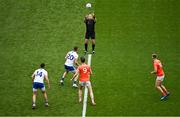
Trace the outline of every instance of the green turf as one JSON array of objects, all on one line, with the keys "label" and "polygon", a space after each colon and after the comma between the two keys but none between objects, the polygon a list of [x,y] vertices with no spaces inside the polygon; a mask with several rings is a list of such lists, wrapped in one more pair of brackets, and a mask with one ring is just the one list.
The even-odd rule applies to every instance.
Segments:
[{"label": "green turf", "polygon": [[[97,18],[96,31],[96,54],[92,59],[92,68],[94,73],[92,80],[97,106],[93,107],[88,103],[87,115],[98,116],[103,116],[150,115],[180,115],[179,107],[180,107],[179,97],[180,83],[179,74],[180,62],[180,40],[179,21],[180,1],[176,0],[85,0],[4,0],[0,0],[0,82],[0,115],[31,115],[36,116],[41,115],[48,115],[61,116],[74,115],[81,116],[82,105],[78,103],[77,90],[71,88],[71,83],[69,80],[72,74],[66,79],[64,87],[59,87],[58,82],[60,76],[63,72],[64,56],[74,45],[80,46],[79,54],[83,56],[83,46],[84,30],[83,17],[89,10],[84,7],[86,2],[92,2]],[[38,110],[31,110],[31,95],[32,97],[31,75],[41,62],[46,62],[51,84],[51,88],[48,92],[50,107],[46,109],[43,105],[42,96],[39,91],[37,103]],[[172,94],[166,102],[159,101],[160,94],[155,90],[154,85],[155,77],[150,74],[152,67],[151,52],[157,52],[164,66],[166,77],[165,84]]]}]

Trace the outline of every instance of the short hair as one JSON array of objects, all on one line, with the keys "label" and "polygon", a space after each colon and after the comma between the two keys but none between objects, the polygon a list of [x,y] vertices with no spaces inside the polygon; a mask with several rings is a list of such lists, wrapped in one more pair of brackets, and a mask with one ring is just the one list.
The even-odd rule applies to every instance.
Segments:
[{"label": "short hair", "polygon": [[44,68],[45,66],[44,62],[43,64],[42,62],[40,65],[41,68]]},{"label": "short hair", "polygon": [[74,51],[77,51],[78,49],[78,47],[76,45],[74,48]]},{"label": "short hair", "polygon": [[85,63],[85,57],[82,56],[80,59],[82,63]]},{"label": "short hair", "polygon": [[153,59],[154,58],[157,58],[157,54],[153,53],[155,54],[152,54]]}]

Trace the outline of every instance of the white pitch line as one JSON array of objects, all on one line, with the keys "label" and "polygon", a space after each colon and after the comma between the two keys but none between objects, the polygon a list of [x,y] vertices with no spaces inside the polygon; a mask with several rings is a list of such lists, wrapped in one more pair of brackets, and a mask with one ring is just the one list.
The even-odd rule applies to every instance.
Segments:
[{"label": "white pitch line", "polygon": [[[82,117],[85,117],[86,116],[87,102],[88,94],[88,90],[87,86],[85,86],[84,97],[83,104]],[[92,55],[90,54],[88,54],[88,65],[91,66],[91,59]]]}]

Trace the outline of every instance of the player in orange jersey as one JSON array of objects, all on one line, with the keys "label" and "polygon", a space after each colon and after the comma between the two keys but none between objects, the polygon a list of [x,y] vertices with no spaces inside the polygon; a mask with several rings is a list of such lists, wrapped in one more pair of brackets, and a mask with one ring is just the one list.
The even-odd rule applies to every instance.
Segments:
[{"label": "player in orange jersey", "polygon": [[157,59],[157,54],[152,54],[153,63],[154,67],[154,71],[151,72],[151,74],[156,74],[157,78],[156,79],[155,86],[162,94],[161,100],[165,100],[170,94],[167,90],[163,84],[162,86],[162,83],[164,79],[165,75],[163,69],[163,67],[160,60]]},{"label": "player in orange jersey", "polygon": [[92,73],[92,71],[89,65],[85,64],[85,58],[83,57],[79,58],[81,59],[81,63],[83,63],[78,67],[76,72],[73,77],[74,78],[79,74],[80,74],[79,85],[79,93],[78,91],[79,95],[79,102],[82,102],[82,91],[83,87],[87,86],[90,93],[90,94],[92,105],[96,105],[95,101],[94,100],[94,96],[90,80],[90,76]]}]

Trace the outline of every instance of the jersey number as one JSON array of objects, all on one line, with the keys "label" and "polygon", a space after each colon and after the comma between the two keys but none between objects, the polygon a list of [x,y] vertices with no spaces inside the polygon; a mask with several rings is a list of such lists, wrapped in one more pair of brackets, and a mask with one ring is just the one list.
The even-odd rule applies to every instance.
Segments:
[{"label": "jersey number", "polygon": [[87,73],[87,68],[83,68],[83,73]]},{"label": "jersey number", "polygon": [[37,71],[36,77],[37,76],[43,77],[42,76],[42,72]]},{"label": "jersey number", "polygon": [[74,58],[74,56],[70,54],[69,54],[67,58],[71,60],[75,59]]}]

